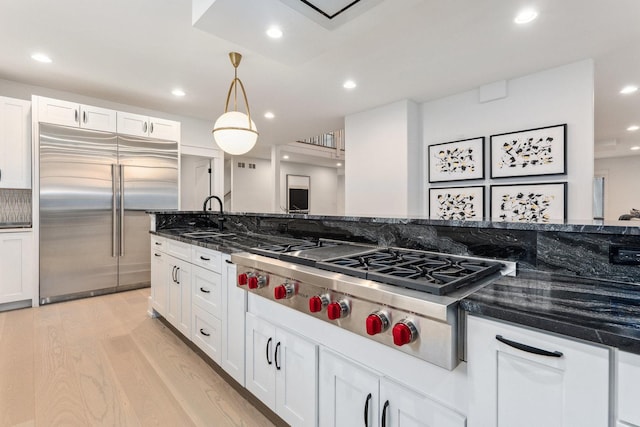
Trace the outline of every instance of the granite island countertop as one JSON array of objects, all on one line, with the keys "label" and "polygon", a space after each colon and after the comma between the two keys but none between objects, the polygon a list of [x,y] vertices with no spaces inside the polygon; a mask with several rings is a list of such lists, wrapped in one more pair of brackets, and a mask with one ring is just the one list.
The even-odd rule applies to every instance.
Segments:
[{"label": "granite island countertop", "polygon": [[640,355],[640,285],[602,282],[571,278],[567,279],[550,280],[516,277],[504,277],[460,301],[460,306],[468,313],[506,321],[617,348]]}]

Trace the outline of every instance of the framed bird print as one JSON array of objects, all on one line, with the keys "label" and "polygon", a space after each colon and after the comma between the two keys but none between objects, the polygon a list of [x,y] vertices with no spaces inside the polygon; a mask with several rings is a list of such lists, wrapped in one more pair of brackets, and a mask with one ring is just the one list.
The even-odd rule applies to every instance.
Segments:
[{"label": "framed bird print", "polygon": [[484,137],[475,138],[431,145],[428,148],[429,183],[480,179],[484,179]]},{"label": "framed bird print", "polygon": [[490,216],[492,220],[499,220],[514,222],[549,223],[561,222],[566,220],[567,185],[564,181],[560,183],[522,184],[504,185],[491,185],[490,190]]},{"label": "framed bird print", "polygon": [[434,188],[429,188],[429,215],[431,219],[452,220],[482,220],[484,215],[484,186],[470,186],[468,187]]}]

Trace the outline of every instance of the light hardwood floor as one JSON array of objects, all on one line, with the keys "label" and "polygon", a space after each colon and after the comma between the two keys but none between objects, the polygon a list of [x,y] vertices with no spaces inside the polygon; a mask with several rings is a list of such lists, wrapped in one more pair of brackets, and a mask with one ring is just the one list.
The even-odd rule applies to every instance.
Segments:
[{"label": "light hardwood floor", "polygon": [[146,316],[149,288],[33,308],[0,313],[0,426],[194,426],[270,426],[274,425],[217,374],[217,373],[160,321]]}]

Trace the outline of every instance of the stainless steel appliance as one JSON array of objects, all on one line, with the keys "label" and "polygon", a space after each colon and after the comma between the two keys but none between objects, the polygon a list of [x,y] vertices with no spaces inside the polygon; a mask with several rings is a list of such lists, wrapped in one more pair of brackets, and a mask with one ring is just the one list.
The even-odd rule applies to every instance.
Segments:
[{"label": "stainless steel appliance", "polygon": [[318,242],[304,242],[291,245],[272,245],[255,248],[249,253],[232,254],[231,260],[238,265],[238,286],[256,294],[378,342],[450,370],[459,364],[460,356],[458,303],[460,299],[494,280],[502,274],[515,273],[515,263],[396,248],[374,248],[322,239]]},{"label": "stainless steel appliance", "polygon": [[40,124],[39,146],[40,164],[39,232],[40,236],[40,304],[146,286],[150,283],[150,257],[149,220],[145,210],[178,208],[178,171],[177,142],[130,137],[95,131],[44,124]]}]

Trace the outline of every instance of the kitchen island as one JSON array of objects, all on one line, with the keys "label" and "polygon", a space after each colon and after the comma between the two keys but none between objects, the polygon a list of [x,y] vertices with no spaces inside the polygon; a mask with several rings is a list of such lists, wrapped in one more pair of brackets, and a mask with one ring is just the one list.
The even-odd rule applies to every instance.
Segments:
[{"label": "kitchen island", "polygon": [[[637,266],[609,264],[609,245],[632,245],[638,241],[637,229],[620,225],[606,226],[494,224],[445,224],[441,221],[386,219],[366,219],[263,214],[227,215],[225,232],[235,235],[210,239],[190,239],[183,234],[212,227],[215,217],[200,212],[182,213],[156,213],[154,234],[226,253],[246,250],[265,240],[335,238],[369,244],[439,249],[443,252],[469,254],[512,260],[518,262],[518,277],[500,279],[467,297],[460,305],[472,319],[488,320],[498,325],[517,324],[518,333],[542,333],[543,338],[553,340],[560,337],[559,345],[579,346],[578,356],[568,350],[562,351],[561,364],[572,367],[551,366],[555,371],[569,373],[556,378],[560,385],[554,389],[582,398],[593,398],[591,423],[579,425],[603,425],[624,419],[630,426],[638,422],[627,401],[637,395],[637,390],[627,390],[631,383],[615,373],[619,370],[630,373],[625,378],[635,378],[638,348],[636,290]],[[443,403],[455,425],[456,413],[465,418],[468,426],[480,425],[488,419],[478,412],[479,395],[472,385],[484,380],[474,375],[474,359],[468,359],[451,372],[423,364],[412,363],[412,357],[374,348],[367,352],[344,346],[367,347],[361,340],[328,330],[323,325],[290,312],[286,308],[249,294],[247,319],[257,318],[261,324],[268,318],[285,329],[302,335],[317,346],[320,356],[316,363],[322,373],[331,371],[323,361],[342,361],[362,363],[401,384],[417,391],[430,402]],[[593,387],[606,391],[589,397],[587,385],[571,383],[573,372],[586,369],[586,376],[594,380]],[[548,254],[550,238],[559,246],[566,244],[572,248],[562,253],[563,262]],[[619,393],[619,400],[609,405],[609,391]],[[580,265],[590,264],[588,269],[580,269],[570,262],[574,256]],[[590,368],[569,361],[588,361]],[[392,367],[396,364],[413,367],[405,370]],[[325,408],[321,392],[318,401],[319,408]],[[519,413],[528,414],[527,407],[518,407]],[[536,373],[527,379],[536,383]],[[602,280],[605,275],[619,280]],[[498,348],[495,355],[507,354]],[[572,419],[562,418],[568,426]],[[562,252],[553,247],[554,255]],[[374,409],[380,416],[380,406]],[[327,341],[326,336],[338,337]],[[486,342],[483,350],[490,351]],[[324,425],[321,411],[320,424]]]}]

